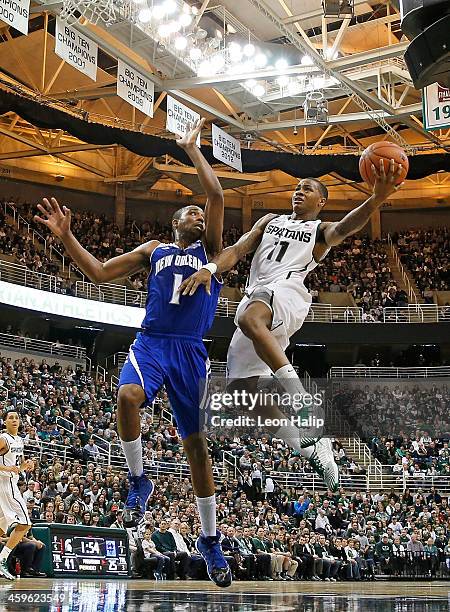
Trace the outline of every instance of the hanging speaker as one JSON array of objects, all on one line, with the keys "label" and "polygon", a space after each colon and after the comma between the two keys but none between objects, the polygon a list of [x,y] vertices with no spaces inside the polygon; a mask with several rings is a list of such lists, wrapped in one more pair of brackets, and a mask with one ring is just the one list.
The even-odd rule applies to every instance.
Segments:
[{"label": "hanging speaker", "polygon": [[446,0],[401,0],[401,26],[403,33],[412,41],[405,54],[405,61],[416,89],[420,89],[433,83],[437,82],[446,87],[450,87],[450,2]]}]

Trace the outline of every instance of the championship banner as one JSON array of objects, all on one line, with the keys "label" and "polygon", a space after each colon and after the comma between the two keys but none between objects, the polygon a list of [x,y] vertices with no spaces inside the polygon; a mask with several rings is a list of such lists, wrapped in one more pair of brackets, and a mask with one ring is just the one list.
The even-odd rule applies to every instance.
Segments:
[{"label": "championship banner", "polygon": [[0,0],[0,20],[13,27],[13,28],[26,35],[28,34],[28,24],[30,0]]},{"label": "championship banner", "polygon": [[[196,120],[200,120],[200,115],[168,95],[167,96],[167,104],[166,127],[167,130],[179,136],[182,136],[186,133],[188,125],[193,126]],[[195,144],[200,147],[200,133]]]},{"label": "championship banner", "polygon": [[218,160],[241,172],[242,172],[241,144],[239,140],[231,136],[214,124],[212,124],[213,156]]},{"label": "championship banner", "polygon": [[120,59],[118,59],[117,86],[117,95],[148,116],[153,118],[154,91],[154,83],[149,79]]},{"label": "championship banner", "polygon": [[64,21],[57,17],[56,22],[55,39],[56,37],[55,53],[66,62],[96,82],[98,50],[98,45],[93,41],[74,28],[70,26]]},{"label": "championship banner", "polygon": [[423,89],[423,108],[424,126],[427,131],[450,127],[450,88],[444,87],[437,83],[435,83]]}]

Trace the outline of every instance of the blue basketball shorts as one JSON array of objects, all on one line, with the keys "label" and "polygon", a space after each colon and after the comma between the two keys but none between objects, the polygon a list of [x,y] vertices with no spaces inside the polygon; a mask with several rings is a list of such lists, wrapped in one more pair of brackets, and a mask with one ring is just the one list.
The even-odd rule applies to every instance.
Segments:
[{"label": "blue basketball shorts", "polygon": [[208,383],[210,375],[210,365],[206,349],[201,339],[139,333],[130,348],[127,358],[120,374],[119,385],[134,384],[140,385],[145,391],[147,405],[152,403],[161,387],[165,386],[180,436],[184,439],[190,435],[204,430],[206,404],[208,403]]}]

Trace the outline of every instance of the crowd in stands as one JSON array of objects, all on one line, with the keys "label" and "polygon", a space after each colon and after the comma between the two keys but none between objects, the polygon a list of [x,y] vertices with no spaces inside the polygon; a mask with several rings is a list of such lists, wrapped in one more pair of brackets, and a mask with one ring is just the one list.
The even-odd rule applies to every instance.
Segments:
[{"label": "crowd in stands", "polygon": [[[318,291],[345,292],[351,293],[357,306],[362,306],[364,310],[364,320],[370,322],[382,320],[382,306],[399,306],[407,304],[406,294],[398,289],[392,279],[387,262],[387,255],[381,242],[371,242],[366,238],[355,238],[334,250],[333,258],[328,258],[309,275],[306,282],[313,296],[313,302],[318,302]],[[169,243],[172,239],[171,227],[167,225],[145,223],[139,227],[136,223],[128,219],[123,230],[119,230],[118,226],[104,216],[85,211],[73,213],[72,224],[74,234],[84,247],[102,261],[131,250],[143,242],[154,239]],[[73,285],[59,276],[59,269],[54,260],[50,260],[40,245],[31,243],[30,236],[18,234],[14,227],[5,226],[4,237],[0,236],[0,252],[15,255],[17,261],[36,271],[58,275],[58,290],[63,293],[73,294]],[[251,262],[251,256],[244,261],[238,262],[234,268],[227,273],[224,281],[227,286],[244,290]],[[130,287],[137,291],[146,291],[146,273],[139,273],[129,279]],[[224,247],[235,243],[242,233],[233,225],[224,231]],[[23,204],[20,208],[20,214],[32,224],[35,207],[30,204]],[[58,243],[44,226],[39,226],[39,232],[46,237],[48,245]],[[135,304],[139,304],[138,297]]]},{"label": "crowd in stands", "polygon": [[[213,466],[221,466],[224,453],[235,458],[239,469],[237,479],[217,478],[218,525],[224,535],[223,546],[236,578],[272,580],[351,580],[372,579],[375,574],[394,574],[414,573],[427,576],[450,570],[450,511],[446,497],[433,490],[428,495],[427,478],[423,478],[423,492],[414,494],[340,490],[337,494],[308,491],[303,482],[309,469],[303,460],[280,441],[263,436],[258,438],[211,437],[210,444]],[[113,394],[108,386],[81,369],[63,368],[26,358],[14,360],[2,356],[0,360],[0,416],[11,405],[21,413],[27,455],[36,458],[35,471],[20,485],[33,521],[113,527],[124,527],[123,511],[128,485],[123,459],[107,464],[102,441],[111,442],[112,456],[119,455]],[[205,578],[205,566],[195,550],[194,543],[200,529],[193,490],[189,478],[172,472],[157,478],[155,491],[148,512],[137,526],[129,527],[134,575],[150,577]],[[141,417],[145,460],[148,470],[160,462],[173,466],[184,465],[185,459],[176,427],[143,409]],[[334,451],[343,475],[363,472],[336,441]],[[66,456],[58,452],[57,444],[65,444],[68,450]],[[440,455],[448,470],[448,450]],[[41,569],[35,558],[33,570]],[[449,448],[445,442],[438,450]]]},{"label": "crowd in stands", "polygon": [[[400,384],[361,384],[354,382],[344,385],[337,383],[333,389],[333,405],[350,424],[354,431],[367,441],[372,451],[382,464],[392,466],[390,472],[397,477],[400,485],[403,481],[417,485],[424,484],[429,476],[437,486],[450,475],[450,418],[448,409],[450,396],[447,384],[435,382],[405,380]],[[369,412],[371,416],[370,422],[366,417]]]},{"label": "crowd in stands", "polygon": [[450,286],[449,277],[449,265],[450,235],[448,227],[423,230],[412,230],[394,234],[392,238],[397,247],[402,262],[412,275],[426,303],[433,303],[433,291],[448,291]]},{"label": "crowd in stands", "polygon": [[317,301],[319,291],[328,291],[334,293],[346,292],[352,295],[357,306],[362,307],[365,321],[372,322],[382,320],[383,307],[400,306],[408,306],[408,299],[405,292],[397,288],[391,274],[384,242],[380,241],[372,241],[365,237],[353,237],[346,240],[343,244],[333,248],[332,256],[328,257],[307,276],[306,283],[312,293],[313,299]]},{"label": "crowd in stands", "polygon": [[[364,322],[376,322],[382,320],[382,307],[408,306],[408,295],[394,283],[389,267],[385,241],[371,240],[366,236],[356,236],[347,240],[341,245],[333,249],[333,256],[325,259],[307,278],[306,283],[312,294],[314,303],[318,301],[319,291],[344,292],[351,294],[357,306],[363,307]],[[128,218],[122,230],[104,215],[86,211],[74,211],[72,217],[73,232],[82,245],[101,261],[129,251],[146,241],[156,239],[167,243],[173,240],[170,224],[156,222],[139,224]],[[393,241],[397,246],[403,262],[412,273],[427,302],[433,302],[433,290],[448,290],[448,256],[449,244],[448,229],[435,230],[413,230],[393,235]],[[3,222],[3,212],[0,208],[0,252],[14,255],[17,261],[36,271],[59,275],[60,270],[56,260],[45,253],[41,244],[33,243],[30,237]],[[251,259],[239,263],[226,275],[225,284],[244,291]],[[224,246],[233,245],[242,233],[233,225],[224,231]],[[19,206],[20,213],[34,228],[33,215],[37,213],[35,205],[26,203]],[[129,279],[129,286],[138,291],[146,290],[146,274],[138,274]],[[43,225],[36,228],[47,239],[47,245],[58,246],[58,242]],[[72,294],[74,290],[66,280],[59,278],[61,292]]]}]

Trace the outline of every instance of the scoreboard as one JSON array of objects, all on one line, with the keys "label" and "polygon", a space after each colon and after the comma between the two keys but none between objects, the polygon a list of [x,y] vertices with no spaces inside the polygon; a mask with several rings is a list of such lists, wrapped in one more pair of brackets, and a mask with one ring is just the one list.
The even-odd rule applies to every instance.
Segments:
[{"label": "scoreboard", "polygon": [[57,524],[33,525],[33,533],[47,545],[46,550],[47,560],[45,569],[50,575],[62,577],[74,575],[88,577],[125,577],[129,576],[129,559],[128,536],[126,530]]}]

